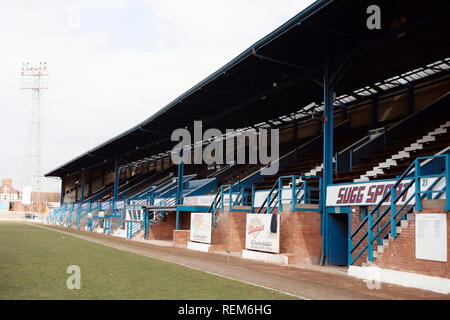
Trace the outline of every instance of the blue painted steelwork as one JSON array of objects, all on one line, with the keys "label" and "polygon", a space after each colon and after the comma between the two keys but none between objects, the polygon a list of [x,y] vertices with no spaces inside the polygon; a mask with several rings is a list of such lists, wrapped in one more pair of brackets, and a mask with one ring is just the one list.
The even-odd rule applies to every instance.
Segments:
[{"label": "blue painted steelwork", "polygon": [[[332,85],[329,80],[328,70],[324,76],[323,86],[324,92],[324,112],[323,135],[324,140],[323,143],[323,181],[320,192],[321,196],[326,200],[327,190],[327,186],[333,184],[333,129],[334,107],[334,91]],[[329,215],[327,214],[323,204],[322,205],[322,215],[321,220],[322,230],[325,231],[322,235],[322,255],[320,263],[322,265],[327,256],[323,255],[327,252],[327,244],[329,241],[328,222]]]},{"label": "blue painted steelwork", "polygon": [[179,230],[180,216],[180,210],[179,210],[177,205],[176,214],[176,230]]},{"label": "blue painted steelwork", "polygon": [[117,209],[116,211],[115,209],[115,214],[105,215],[104,220],[104,233],[110,235],[118,228],[122,226],[123,222],[122,220],[124,215],[123,216],[123,212],[126,210],[124,209]]},{"label": "blue painted steelwork", "polygon": [[145,212],[144,214],[145,220],[145,239],[148,240],[149,231],[150,221],[150,214],[149,212]]},{"label": "blue painted steelwork", "polygon": [[[254,212],[254,197],[255,193],[254,186],[244,185],[222,185],[217,193],[214,198],[212,203],[209,207],[207,212],[213,213],[213,222],[215,227],[217,224],[217,215],[220,211],[224,212],[226,204],[229,212]],[[241,208],[233,208],[236,206],[241,206]],[[249,207],[251,208],[244,208]]]},{"label": "blue painted steelwork", "polygon": [[[318,176],[293,175],[293,176],[280,176],[269,192],[266,198],[257,212],[260,213],[271,213],[277,208],[279,213],[283,211],[282,203],[289,203],[291,212],[300,211],[316,211],[321,212],[323,199],[321,195],[322,177]],[[318,208],[303,208],[296,206],[301,203],[308,204],[317,204]],[[291,191],[289,197],[283,199],[283,190],[287,191]],[[315,181],[319,183],[319,188],[313,188],[311,185],[311,181]],[[283,185],[283,181],[286,181],[292,185],[286,189]],[[312,192],[315,192],[316,190],[319,194],[318,198],[312,198]],[[300,180],[301,186],[296,186]]]},{"label": "blue painted steelwork", "polygon": [[348,258],[347,254],[348,252],[347,248],[349,243],[348,239],[349,229],[351,225],[350,220],[350,207],[330,207],[326,209],[326,215],[329,222],[326,226],[327,230],[326,229],[327,239],[326,250],[324,254],[327,258],[327,264],[334,265],[347,265]]},{"label": "blue painted steelwork", "polygon": [[217,179],[215,178],[208,178],[210,179],[194,180],[188,181],[185,185],[183,189],[183,198],[202,195],[209,194],[215,189],[217,188]]},{"label": "blue painted steelwork", "polygon": [[181,148],[180,151],[179,161],[178,168],[177,190],[176,195],[176,205],[180,205],[183,204],[183,191],[184,165],[183,152],[183,148]]},{"label": "blue painted steelwork", "polygon": [[[419,211],[422,210],[422,200],[426,198],[431,198],[434,193],[436,198],[445,193],[446,197],[445,205],[443,209],[447,211],[450,207],[450,184],[450,154],[444,154],[435,156],[421,157],[417,158],[397,180],[390,190],[383,197],[380,201],[367,215],[362,221],[360,225],[350,234],[348,242],[349,245],[348,264],[352,265],[364,252],[368,251],[369,258],[373,259],[373,242],[376,241],[380,244],[382,240],[390,237],[397,238],[397,232],[396,228],[400,225],[401,220],[405,220],[407,215],[412,212],[414,208]],[[433,174],[421,175],[421,161],[431,159],[444,159],[445,163],[445,167],[443,172],[438,172]],[[421,190],[421,179],[431,177],[437,178],[435,182],[425,190]],[[399,191],[398,186],[414,171],[414,178]],[[402,204],[398,204],[399,199],[404,198],[411,187],[415,192]],[[445,185],[444,189],[434,190],[442,179],[445,179]],[[363,247],[363,241],[367,238],[367,244]],[[367,231],[362,232],[363,228],[367,225]],[[411,204],[413,199],[415,199],[415,205]],[[382,206],[387,206],[383,211]],[[383,219],[388,216],[390,219]],[[359,239],[356,238],[359,234]],[[383,204],[390,203],[387,205]]]},{"label": "blue painted steelwork", "polygon": [[146,213],[143,207],[135,205],[129,205],[124,208],[124,213],[123,218],[125,222],[126,230],[126,237],[131,240],[135,234],[141,231],[146,225]]},{"label": "blue painted steelwork", "polygon": [[81,193],[80,202],[83,203],[85,199],[85,171],[83,168],[81,176]]},{"label": "blue painted steelwork", "polygon": [[115,169],[114,182],[113,199],[114,202],[118,200],[118,196],[119,178],[119,162],[117,158],[115,160]]}]

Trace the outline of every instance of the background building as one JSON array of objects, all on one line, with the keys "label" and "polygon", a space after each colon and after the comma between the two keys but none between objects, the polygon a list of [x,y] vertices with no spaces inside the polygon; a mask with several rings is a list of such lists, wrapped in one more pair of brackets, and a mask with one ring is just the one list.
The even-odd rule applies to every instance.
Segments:
[{"label": "background building", "polygon": [[26,205],[22,204],[22,192],[18,190],[13,187],[13,180],[9,178],[3,178],[0,189],[0,211],[10,211],[31,212],[46,213],[48,210],[48,206],[56,202],[59,202],[60,197],[60,193],[50,192],[39,192],[41,193],[33,192],[31,194],[31,205]]}]

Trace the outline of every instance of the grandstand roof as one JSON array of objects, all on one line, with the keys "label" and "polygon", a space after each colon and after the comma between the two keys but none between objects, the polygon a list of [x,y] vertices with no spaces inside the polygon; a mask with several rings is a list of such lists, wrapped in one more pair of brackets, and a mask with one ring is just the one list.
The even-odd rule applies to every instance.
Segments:
[{"label": "grandstand roof", "polygon": [[[337,105],[351,102],[397,85],[404,85],[437,72],[448,72],[450,67],[450,39],[445,35],[450,34],[450,13],[447,0],[425,1],[393,0],[372,1],[362,0],[319,0],[253,45],[227,64],[138,125],[46,174],[46,176],[64,176],[95,167],[111,167],[116,156],[124,163],[165,153],[176,144],[170,141],[171,133],[178,128],[192,127],[195,120],[203,120],[203,129],[214,128],[221,130],[255,127],[259,124],[271,125],[308,116],[310,111],[321,112],[320,106],[323,100],[323,90],[320,85],[325,69],[338,73],[339,79],[335,86]],[[369,30],[366,25],[367,7],[374,4],[380,5],[382,16],[382,30]]]}]

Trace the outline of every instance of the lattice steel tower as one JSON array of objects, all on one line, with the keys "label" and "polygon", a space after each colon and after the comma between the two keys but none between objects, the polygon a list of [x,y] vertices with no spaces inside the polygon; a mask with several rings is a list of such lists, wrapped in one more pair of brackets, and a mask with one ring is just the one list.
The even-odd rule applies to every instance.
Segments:
[{"label": "lattice steel tower", "polygon": [[46,62],[41,62],[37,65],[32,65],[28,63],[23,63],[21,71],[21,89],[26,90],[31,92],[31,109],[29,125],[27,135],[27,140],[25,144],[26,148],[25,169],[25,180],[24,185],[31,186],[33,191],[37,193],[38,198],[37,201],[40,202],[41,180],[42,176],[41,169],[41,125],[43,113],[43,94],[48,88],[48,70]]}]

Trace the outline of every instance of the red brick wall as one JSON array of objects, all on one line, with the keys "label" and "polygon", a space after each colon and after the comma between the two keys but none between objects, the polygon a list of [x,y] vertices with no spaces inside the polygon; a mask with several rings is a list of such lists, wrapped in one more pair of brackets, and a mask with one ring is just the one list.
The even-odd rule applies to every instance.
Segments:
[{"label": "red brick wall", "polygon": [[[281,253],[289,253],[293,255],[289,259],[289,263],[298,263],[302,262],[309,263],[318,264],[320,260],[322,243],[322,238],[320,232],[320,214],[316,212],[297,212],[295,213],[282,213],[280,217],[280,247]],[[245,250],[246,224],[247,213],[233,212],[231,213],[220,213],[217,219],[217,226],[213,227],[211,251],[220,251],[224,250],[237,251]]]},{"label": "red brick wall", "polygon": [[[351,233],[353,233],[363,220],[361,217],[362,207],[351,207]],[[356,244],[360,238],[364,235],[368,228],[368,223],[366,222],[364,226],[360,229],[353,239],[353,244]],[[368,254],[367,249],[355,262],[353,265],[360,266],[367,261]],[[359,246],[353,254],[353,258],[366,246],[368,242],[367,236],[366,238]],[[390,217],[390,211],[388,211],[381,221],[380,227],[382,227],[389,221]],[[390,227],[386,227],[386,228],[381,234],[380,238],[382,238],[390,231]],[[387,206],[381,206],[380,209],[380,215],[386,210]],[[376,240],[373,244],[374,246],[374,250],[376,250],[378,242]],[[374,207],[368,207],[366,213],[368,214]],[[373,219],[374,223],[378,217],[376,212]],[[403,210],[408,210],[410,206],[406,206]],[[375,229],[373,235],[375,235],[377,231]]]},{"label": "red brick wall", "polygon": [[[450,278],[450,262],[443,262],[415,259],[415,220],[413,221],[408,221],[408,227],[403,229],[396,239],[390,241],[389,248],[385,248],[383,253],[375,260],[375,264],[382,268],[401,271],[412,272],[426,275],[446,278]],[[450,227],[450,213],[447,212],[447,256],[450,257],[450,239],[449,235]],[[416,214],[437,213],[442,213],[443,209],[425,209],[423,213],[418,213]]]},{"label": "red brick wall", "polygon": [[242,212],[221,212],[217,218],[217,226],[212,228],[212,242],[211,251],[215,251],[228,250],[236,252],[245,249],[245,240],[246,218],[247,214]]},{"label": "red brick wall", "polygon": [[297,212],[293,213],[281,213],[280,220],[280,249],[281,253],[291,253],[293,256],[289,258],[289,263],[307,263],[318,264],[320,261],[322,245],[322,237],[320,233],[320,213],[316,212]]},{"label": "red brick wall", "polygon": [[[361,208],[359,207],[353,207],[355,208],[351,208],[351,228],[350,233],[353,233],[356,229],[362,222],[361,215]],[[367,222],[355,236],[353,239],[353,244],[357,243],[357,242],[363,235],[367,230]],[[354,265],[361,266],[363,262],[367,262],[367,252],[366,250],[358,259],[354,264]],[[367,245],[367,239],[366,239],[360,244],[359,248],[362,248],[354,252],[353,256],[355,257],[360,251],[365,246]]]},{"label": "red brick wall", "polygon": [[148,239],[151,240],[172,240],[173,238],[173,232],[176,228],[176,212],[170,212],[166,217],[166,221],[162,220],[158,221],[160,222],[154,225],[150,226],[149,225]]},{"label": "red brick wall", "polygon": [[174,230],[173,233],[173,241],[175,246],[186,246],[190,238],[190,230]]}]

